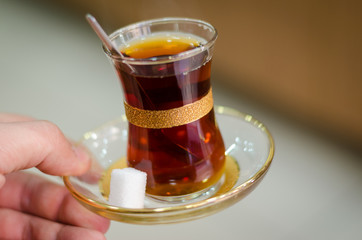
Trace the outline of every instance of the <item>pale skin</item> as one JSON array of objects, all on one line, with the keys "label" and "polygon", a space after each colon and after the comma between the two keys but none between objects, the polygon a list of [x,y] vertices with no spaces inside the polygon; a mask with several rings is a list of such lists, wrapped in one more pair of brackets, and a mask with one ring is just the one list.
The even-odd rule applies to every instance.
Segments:
[{"label": "pale skin", "polygon": [[0,114],[0,239],[45,239],[49,240],[56,239],[73,239],[82,240],[105,239],[104,235],[110,224],[108,220],[89,211],[79,204],[70,194],[66,188],[46,180],[36,175],[24,172],[20,170],[35,167],[47,174],[59,176],[68,175],[81,175],[90,167],[90,159],[85,150],[80,147],[74,147],[57,126],[47,121],[39,121],[28,117],[11,114]]}]

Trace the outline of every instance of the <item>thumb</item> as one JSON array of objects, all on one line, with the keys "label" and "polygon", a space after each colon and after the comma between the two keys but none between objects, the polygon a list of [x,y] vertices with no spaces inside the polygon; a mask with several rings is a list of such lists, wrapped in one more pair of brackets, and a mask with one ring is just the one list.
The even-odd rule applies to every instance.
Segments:
[{"label": "thumb", "polygon": [[90,167],[90,158],[86,151],[80,146],[75,147],[71,144],[56,125],[47,121],[28,121],[26,122],[14,122],[0,123],[0,174],[5,174],[26,168],[36,167],[45,173],[53,175],[79,175],[85,172]]}]

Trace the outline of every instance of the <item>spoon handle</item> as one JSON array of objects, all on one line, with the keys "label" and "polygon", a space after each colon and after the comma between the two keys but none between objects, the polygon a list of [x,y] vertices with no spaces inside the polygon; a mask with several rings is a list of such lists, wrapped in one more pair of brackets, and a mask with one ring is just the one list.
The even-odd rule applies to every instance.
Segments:
[{"label": "spoon handle", "polygon": [[101,40],[108,50],[119,55],[119,56],[123,56],[122,55],[117,49],[109,38],[108,36],[100,25],[97,21],[91,14],[87,14],[86,17],[87,20],[95,32]]}]

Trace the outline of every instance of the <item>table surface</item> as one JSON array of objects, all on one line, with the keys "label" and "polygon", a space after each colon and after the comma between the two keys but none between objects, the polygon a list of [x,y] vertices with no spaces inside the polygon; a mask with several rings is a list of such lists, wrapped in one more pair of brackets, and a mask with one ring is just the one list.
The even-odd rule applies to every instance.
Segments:
[{"label": "table surface", "polygon": [[[113,222],[107,234],[107,239],[183,239],[240,239],[360,239],[362,235],[362,160],[360,155],[350,151],[322,136],[256,103],[250,101],[217,81],[213,81],[214,99],[216,104],[227,106],[252,115],[261,121],[270,129],[276,144],[276,153],[270,170],[257,189],[239,203],[217,214],[198,220],[179,224],[144,226]],[[79,139],[83,133],[119,116],[123,111],[123,97],[115,72],[103,53],[98,39],[84,20],[52,8],[46,8],[23,1],[0,0],[0,111],[27,114],[36,118],[49,120],[57,124],[69,138]]]}]

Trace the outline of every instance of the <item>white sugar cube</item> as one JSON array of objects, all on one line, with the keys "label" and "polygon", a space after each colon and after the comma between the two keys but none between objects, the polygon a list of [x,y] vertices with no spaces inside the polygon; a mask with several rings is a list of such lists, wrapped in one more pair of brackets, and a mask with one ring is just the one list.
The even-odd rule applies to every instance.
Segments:
[{"label": "white sugar cube", "polygon": [[133,168],[125,168],[123,169],[115,169],[111,172],[110,191],[108,202],[112,205],[121,207],[126,208],[144,208],[145,191],[146,185],[147,175],[146,173]]}]

